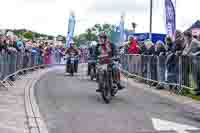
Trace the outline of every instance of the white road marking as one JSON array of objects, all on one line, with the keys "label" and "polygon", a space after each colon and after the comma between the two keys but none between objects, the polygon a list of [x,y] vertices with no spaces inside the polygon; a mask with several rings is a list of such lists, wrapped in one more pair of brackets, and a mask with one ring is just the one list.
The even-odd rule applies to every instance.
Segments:
[{"label": "white road marking", "polygon": [[152,118],[152,121],[154,128],[155,129],[159,131],[168,131],[172,130],[177,132],[180,133],[190,133],[185,130],[199,130],[199,129],[193,126],[181,124],[173,122],[167,121],[168,120],[163,120],[155,118]]}]

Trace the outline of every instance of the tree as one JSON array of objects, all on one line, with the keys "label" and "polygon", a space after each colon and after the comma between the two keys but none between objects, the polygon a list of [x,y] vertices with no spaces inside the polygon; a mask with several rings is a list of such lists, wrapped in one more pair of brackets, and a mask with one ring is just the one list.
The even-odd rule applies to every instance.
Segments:
[{"label": "tree", "polygon": [[48,36],[49,41],[50,40],[53,40],[54,38],[54,36]]},{"label": "tree", "polygon": [[113,30],[114,32],[115,26],[114,25],[108,24],[102,24],[104,25],[99,24],[95,24],[91,29],[93,33],[98,34],[101,32],[107,32],[105,33],[110,34]]},{"label": "tree", "polygon": [[33,38],[33,33],[31,32],[26,32],[22,35],[27,39],[28,39],[32,40]]},{"label": "tree", "polygon": [[89,43],[87,42],[94,41],[98,41],[98,34],[103,31],[107,33],[108,37],[111,38],[111,33],[114,31],[115,27],[114,25],[106,24],[100,25],[102,24],[95,24],[93,27],[86,29],[87,30],[83,33],[79,35],[74,37],[74,41],[77,45],[78,46],[82,45],[86,45]]}]

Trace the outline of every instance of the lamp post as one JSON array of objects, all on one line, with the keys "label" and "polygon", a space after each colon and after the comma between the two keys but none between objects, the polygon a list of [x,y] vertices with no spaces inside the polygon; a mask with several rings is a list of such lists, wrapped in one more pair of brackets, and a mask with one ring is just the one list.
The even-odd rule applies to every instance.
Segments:
[{"label": "lamp post", "polygon": [[150,0],[150,28],[149,35],[149,39],[152,40],[152,19],[153,5],[153,0]]},{"label": "lamp post", "polygon": [[135,31],[137,24],[134,22],[130,23],[132,24],[133,31],[135,34]]}]

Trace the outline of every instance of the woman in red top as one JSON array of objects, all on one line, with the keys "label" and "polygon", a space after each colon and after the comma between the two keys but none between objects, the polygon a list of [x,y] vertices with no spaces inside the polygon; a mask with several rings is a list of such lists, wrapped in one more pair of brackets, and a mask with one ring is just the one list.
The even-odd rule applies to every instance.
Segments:
[{"label": "woman in red top", "polygon": [[129,43],[128,54],[139,54],[139,50],[138,43],[136,39],[133,38],[135,37],[130,37],[129,40],[130,42]]}]

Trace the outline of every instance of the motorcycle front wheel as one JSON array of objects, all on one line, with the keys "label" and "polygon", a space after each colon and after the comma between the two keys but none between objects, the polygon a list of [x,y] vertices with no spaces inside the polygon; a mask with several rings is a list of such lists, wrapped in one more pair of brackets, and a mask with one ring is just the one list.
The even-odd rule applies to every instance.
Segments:
[{"label": "motorcycle front wheel", "polygon": [[70,67],[70,72],[71,76],[74,76],[74,64],[71,64]]},{"label": "motorcycle front wheel", "polygon": [[103,80],[102,84],[103,82],[102,86],[103,86],[101,94],[103,99],[106,104],[109,104],[112,98],[111,90],[109,89],[112,89],[108,86],[110,86],[108,81],[107,80],[108,76],[107,78],[107,74],[104,74]]}]

